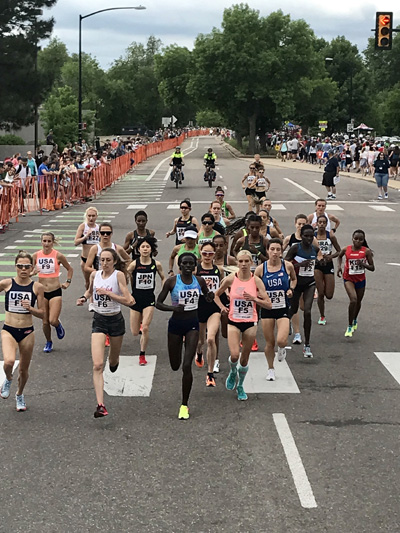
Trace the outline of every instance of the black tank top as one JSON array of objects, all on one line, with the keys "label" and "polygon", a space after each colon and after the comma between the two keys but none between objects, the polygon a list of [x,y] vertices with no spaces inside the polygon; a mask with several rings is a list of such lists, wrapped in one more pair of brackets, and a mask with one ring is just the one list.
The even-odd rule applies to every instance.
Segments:
[{"label": "black tank top", "polygon": [[22,305],[21,305],[23,301],[29,301],[31,306],[34,307],[37,298],[33,290],[34,280],[29,285],[25,286],[20,285],[12,278],[12,284],[9,290],[5,294],[5,309],[6,311],[18,314],[29,314],[29,311],[25,310]]},{"label": "black tank top", "polygon": [[[211,269],[206,269],[202,267],[200,263],[197,265],[196,276],[200,276],[204,279],[209,290],[215,294],[218,289],[220,285],[221,272],[218,267],[214,265]],[[213,309],[217,312],[220,310],[213,300],[211,303],[206,301],[204,296],[200,295],[199,306],[208,308]]]},{"label": "black tank top", "polygon": [[155,261],[153,258],[150,264],[146,265],[141,264],[139,258],[137,258],[135,267],[132,273],[132,293],[134,296],[135,292],[144,290],[153,292],[155,290],[156,278],[156,274],[157,270]]},{"label": "black tank top", "polygon": [[[133,249],[131,253],[132,257],[132,260],[136,260],[140,255],[139,251],[138,250],[140,243],[140,242],[143,238],[143,236],[139,236],[136,229],[135,231],[134,229],[133,236],[133,237],[130,243],[130,246],[132,246],[137,242],[138,242],[137,246]],[[146,228],[146,237],[150,237],[151,235],[150,231]]]},{"label": "black tank top", "polygon": [[192,221],[193,217],[189,215],[189,219],[187,221],[183,221],[181,216],[179,218],[176,225],[176,239],[175,243],[176,245],[184,243],[183,242],[183,236],[188,226],[189,226],[193,225]]},{"label": "black tank top", "polygon": [[289,243],[289,247],[290,247],[294,244],[301,242],[301,239],[297,239],[295,235],[295,233],[293,233],[290,238]]},{"label": "black tank top", "polygon": [[[258,255],[253,253],[250,249],[249,237],[248,234],[245,238],[245,239],[244,243],[241,249],[250,251],[252,253],[253,263],[254,263],[250,270],[254,271],[256,267],[259,263],[260,263]],[[260,235],[260,239],[258,243],[252,243],[252,247],[253,245],[257,250],[259,252],[265,256],[266,256],[266,249],[264,244],[264,240],[263,236]]]}]

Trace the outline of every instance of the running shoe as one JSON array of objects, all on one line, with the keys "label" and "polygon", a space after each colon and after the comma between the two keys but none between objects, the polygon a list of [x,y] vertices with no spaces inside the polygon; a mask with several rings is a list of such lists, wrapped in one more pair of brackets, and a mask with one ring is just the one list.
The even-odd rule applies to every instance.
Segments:
[{"label": "running shoe", "polygon": [[203,355],[202,353],[197,353],[195,360],[195,363],[198,368],[202,368],[204,366],[204,362]]},{"label": "running shoe", "polygon": [[256,339],[255,339],[252,346],[251,351],[258,351],[259,347]]},{"label": "running shoe", "polygon": [[336,195],[334,194],[332,194],[331,197],[332,199],[336,199]]},{"label": "running shoe", "polygon": [[59,322],[58,326],[55,327],[58,339],[63,339],[65,335],[65,331],[60,321]]},{"label": "running shoe", "polygon": [[27,411],[25,410],[27,409],[23,394],[19,395],[16,394],[16,410],[19,412]]},{"label": "running shoe", "polygon": [[286,358],[286,348],[282,348],[278,347],[278,361],[281,362],[285,360]]},{"label": "running shoe", "polygon": [[345,333],[345,337],[352,337],[353,335],[353,328],[352,326],[348,326],[346,331]]},{"label": "running shoe", "polygon": [[215,387],[216,385],[214,377],[207,374],[206,379],[206,386],[209,387]]},{"label": "running shoe", "polygon": [[145,366],[147,365],[147,361],[145,357],[145,355],[139,355],[139,365],[141,366]]},{"label": "running shoe", "polygon": [[5,380],[2,385],[0,394],[1,398],[6,399],[9,397],[12,380],[8,380],[6,377]]},{"label": "running shoe", "polygon": [[311,351],[310,345],[304,345],[303,350],[303,354],[305,358],[312,358],[313,356],[312,352]]},{"label": "running shoe", "polygon": [[45,347],[43,348],[43,352],[48,353],[52,352],[53,348],[53,344],[52,341],[47,341]]},{"label": "running shoe", "polygon": [[384,199],[388,199],[388,193],[385,193],[384,195]]},{"label": "running shoe", "polygon": [[382,198],[382,195],[378,195],[378,199],[377,197],[378,200],[382,200],[383,196]]},{"label": "running shoe", "polygon": [[332,195],[330,194],[328,194],[326,198],[326,200],[331,200],[332,199]]},{"label": "running shoe", "polygon": [[267,370],[268,371],[266,379],[268,381],[275,381],[276,377],[275,376],[275,370],[271,368]]},{"label": "running shoe", "polygon": [[248,398],[248,397],[244,390],[243,386],[238,386],[237,389],[237,396],[238,400],[242,401],[246,401]]},{"label": "running shoe", "polygon": [[115,373],[119,366],[119,362],[115,365],[113,365],[109,364],[109,366],[110,372]]},{"label": "running shoe", "polygon": [[98,404],[96,410],[94,414],[94,417],[97,418],[104,417],[108,415],[108,413],[104,404]]},{"label": "running shoe", "polygon": [[214,364],[213,373],[219,373],[220,371],[220,366],[219,359],[216,359]]},{"label": "running shoe", "polygon": [[352,325],[353,332],[356,331],[358,326],[357,319],[354,319]]},{"label": "running shoe", "polygon": [[226,380],[226,388],[229,390],[234,390],[236,383],[237,373],[233,373],[231,370]]},{"label": "running shoe", "polygon": [[292,343],[293,344],[301,344],[302,342],[301,334],[299,333],[295,333]]},{"label": "running shoe", "polygon": [[320,317],[319,321],[318,319],[318,324],[321,325],[326,325],[326,321],[327,322],[325,317]]},{"label": "running shoe", "polygon": [[181,405],[178,416],[179,421],[180,420],[188,420],[189,418],[189,409],[187,406],[183,405]]},{"label": "running shoe", "polygon": [[105,343],[105,347],[109,347],[110,345],[110,340],[109,335],[106,335]]}]

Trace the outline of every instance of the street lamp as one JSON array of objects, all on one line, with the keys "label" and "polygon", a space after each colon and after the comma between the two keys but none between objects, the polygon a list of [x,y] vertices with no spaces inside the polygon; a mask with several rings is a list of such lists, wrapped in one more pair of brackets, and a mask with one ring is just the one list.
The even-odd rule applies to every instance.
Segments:
[{"label": "street lamp", "polygon": [[109,11],[134,9],[135,10],[145,10],[147,7],[140,5],[139,6],[119,7],[108,8],[96,11],[89,14],[83,16],[79,14],[79,72],[78,76],[79,80],[78,83],[79,87],[78,96],[78,136],[79,144],[82,144],[82,84],[82,49],[81,44],[82,20],[103,12]]}]

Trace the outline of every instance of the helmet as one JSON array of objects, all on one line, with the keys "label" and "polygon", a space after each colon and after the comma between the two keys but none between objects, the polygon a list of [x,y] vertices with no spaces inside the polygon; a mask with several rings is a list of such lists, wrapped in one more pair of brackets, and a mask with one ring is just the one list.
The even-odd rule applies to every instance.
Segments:
[{"label": "helmet", "polygon": [[180,151],[181,150],[180,146],[178,146],[174,149],[177,151],[178,149]]},{"label": "helmet", "polygon": [[213,149],[212,148],[208,148],[208,152],[211,153],[213,152]]}]

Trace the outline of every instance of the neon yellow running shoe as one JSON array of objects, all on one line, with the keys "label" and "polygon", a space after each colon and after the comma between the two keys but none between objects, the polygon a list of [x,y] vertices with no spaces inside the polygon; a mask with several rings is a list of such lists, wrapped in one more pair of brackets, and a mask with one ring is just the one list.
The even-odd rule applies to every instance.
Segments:
[{"label": "neon yellow running shoe", "polygon": [[352,326],[348,326],[348,327],[345,333],[345,337],[352,337],[353,335],[353,328]]},{"label": "neon yellow running shoe", "polygon": [[189,410],[188,406],[182,405],[181,406],[179,412],[178,419],[181,420],[185,420],[189,419]]},{"label": "neon yellow running shoe", "polygon": [[357,323],[357,319],[354,319],[352,325],[353,332],[357,330],[358,325]]}]

